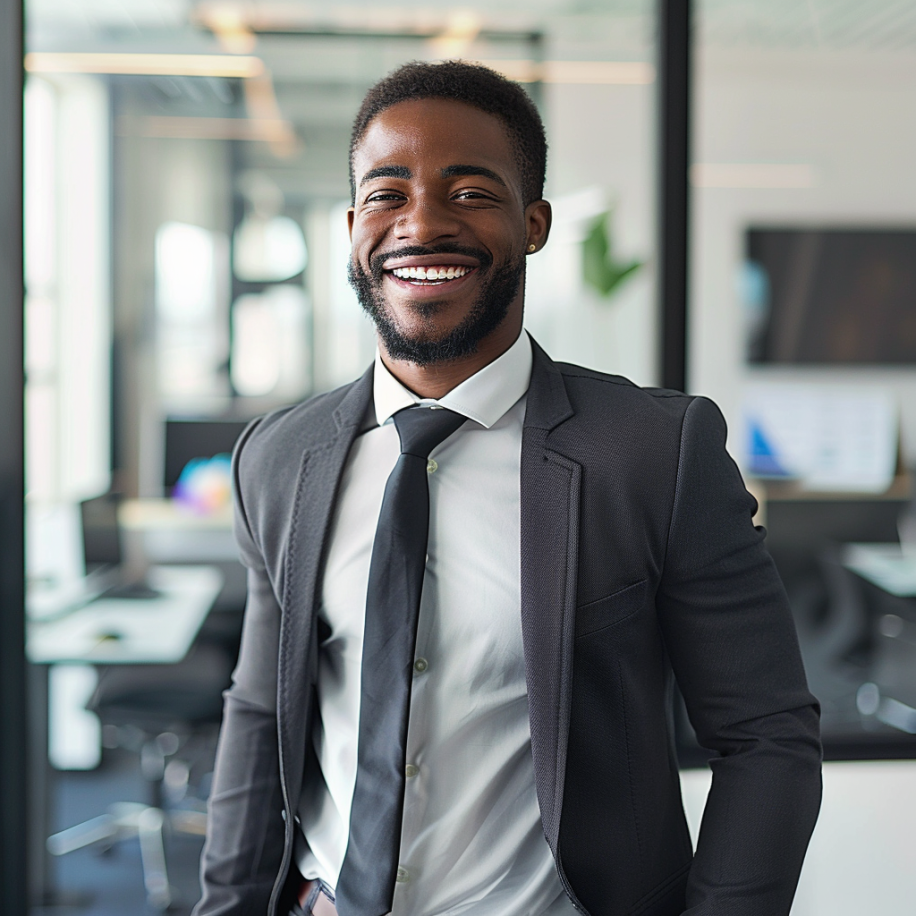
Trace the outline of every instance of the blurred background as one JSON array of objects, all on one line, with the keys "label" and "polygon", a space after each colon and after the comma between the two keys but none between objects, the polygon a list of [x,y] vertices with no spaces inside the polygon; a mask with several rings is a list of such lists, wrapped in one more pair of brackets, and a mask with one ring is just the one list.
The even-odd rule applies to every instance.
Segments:
[{"label": "blurred background", "polygon": [[[188,913],[197,898],[197,867],[220,702],[237,651],[245,584],[231,537],[227,453],[250,418],[356,378],[375,355],[374,334],[346,282],[349,131],[362,95],[383,74],[409,59],[478,59],[523,83],[542,112],[550,144],[547,191],[556,217],[549,245],[528,263],[526,327],[551,355],[652,385],[663,381],[659,295],[659,4],[650,0],[491,0],[485,4],[271,0],[25,0],[25,348],[27,596],[32,738],[32,913],[124,914],[160,910]],[[916,8],[907,0],[694,0],[686,390],[716,399],[730,424],[729,449],[748,478],[796,616],[812,688],[822,702],[827,763],[824,806],[793,911],[798,916],[910,913],[916,889],[910,834],[916,813],[916,509],[911,501],[916,435]],[[678,734],[689,819],[696,831],[710,776],[683,715]]]}]

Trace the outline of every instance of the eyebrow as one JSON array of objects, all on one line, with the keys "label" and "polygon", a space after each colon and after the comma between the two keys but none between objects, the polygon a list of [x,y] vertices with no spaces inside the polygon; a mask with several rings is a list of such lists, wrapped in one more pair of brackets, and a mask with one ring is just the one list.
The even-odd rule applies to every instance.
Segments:
[{"label": "eyebrow", "polygon": [[394,166],[381,166],[370,170],[364,174],[360,180],[360,185],[377,178],[389,178],[410,179],[412,176],[410,169],[405,166]]},{"label": "eyebrow", "polygon": [[452,165],[440,170],[442,178],[460,177],[467,176],[479,176],[487,178],[504,187],[507,187],[505,181],[497,174],[491,170],[481,166],[467,165]]},{"label": "eyebrow", "polygon": [[[479,176],[487,178],[502,186],[507,187],[506,183],[498,174],[487,168],[481,166],[456,164],[441,169],[440,174],[443,179],[468,176]],[[405,166],[392,165],[374,168],[365,173],[360,180],[360,185],[372,180],[380,178],[396,178],[406,180],[412,178],[412,172]]]}]

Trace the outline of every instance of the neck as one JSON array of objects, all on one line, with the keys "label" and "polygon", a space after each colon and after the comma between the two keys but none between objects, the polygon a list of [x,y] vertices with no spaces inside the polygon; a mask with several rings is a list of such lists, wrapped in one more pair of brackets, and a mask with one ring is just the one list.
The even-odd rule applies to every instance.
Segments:
[{"label": "neck", "polygon": [[514,344],[521,332],[521,323],[505,322],[481,342],[474,353],[456,360],[422,366],[407,361],[392,359],[380,342],[381,361],[398,381],[421,398],[439,399],[503,354]]}]

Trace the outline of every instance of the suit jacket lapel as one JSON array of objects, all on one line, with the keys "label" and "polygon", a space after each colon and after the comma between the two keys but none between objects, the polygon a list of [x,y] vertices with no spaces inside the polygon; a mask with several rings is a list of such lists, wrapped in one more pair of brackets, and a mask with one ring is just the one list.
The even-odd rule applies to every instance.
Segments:
[{"label": "suit jacket lapel", "polygon": [[523,635],[535,780],[545,834],[555,853],[562,806],[569,718],[576,593],[581,465],[550,448],[550,431],[573,415],[560,372],[542,350],[534,343],[534,363],[528,396],[522,446],[521,473],[521,587]]},{"label": "suit jacket lapel", "polygon": [[293,515],[285,561],[285,582],[278,665],[278,704],[281,768],[293,809],[299,796],[304,765],[305,742],[302,736],[310,734],[310,729],[303,730],[302,713],[309,709],[310,691],[317,667],[316,610],[319,598],[320,577],[336,493],[349,450],[358,433],[372,396],[372,367],[352,387],[333,414],[336,429],[328,438],[315,444],[302,453],[294,500]]}]

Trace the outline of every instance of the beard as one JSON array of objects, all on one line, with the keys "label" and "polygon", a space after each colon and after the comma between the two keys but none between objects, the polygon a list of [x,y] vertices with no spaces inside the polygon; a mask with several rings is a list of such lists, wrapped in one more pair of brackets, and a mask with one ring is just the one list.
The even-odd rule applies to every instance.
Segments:
[{"label": "beard", "polygon": [[[479,344],[502,323],[521,286],[525,265],[524,253],[516,258],[509,257],[493,269],[493,258],[485,251],[454,245],[442,245],[431,249],[413,246],[377,255],[370,259],[368,272],[351,258],[348,268],[348,279],[362,307],[375,323],[378,334],[386,351],[391,358],[425,366],[456,360],[476,352]],[[384,273],[382,266],[388,259],[431,254],[464,254],[479,261],[477,269],[485,276],[479,294],[471,310],[459,324],[443,336],[433,337],[434,318],[448,308],[447,300],[432,300],[411,305],[413,311],[430,332],[409,335],[397,325],[383,296],[382,287]],[[491,276],[485,273],[492,269]]]}]

